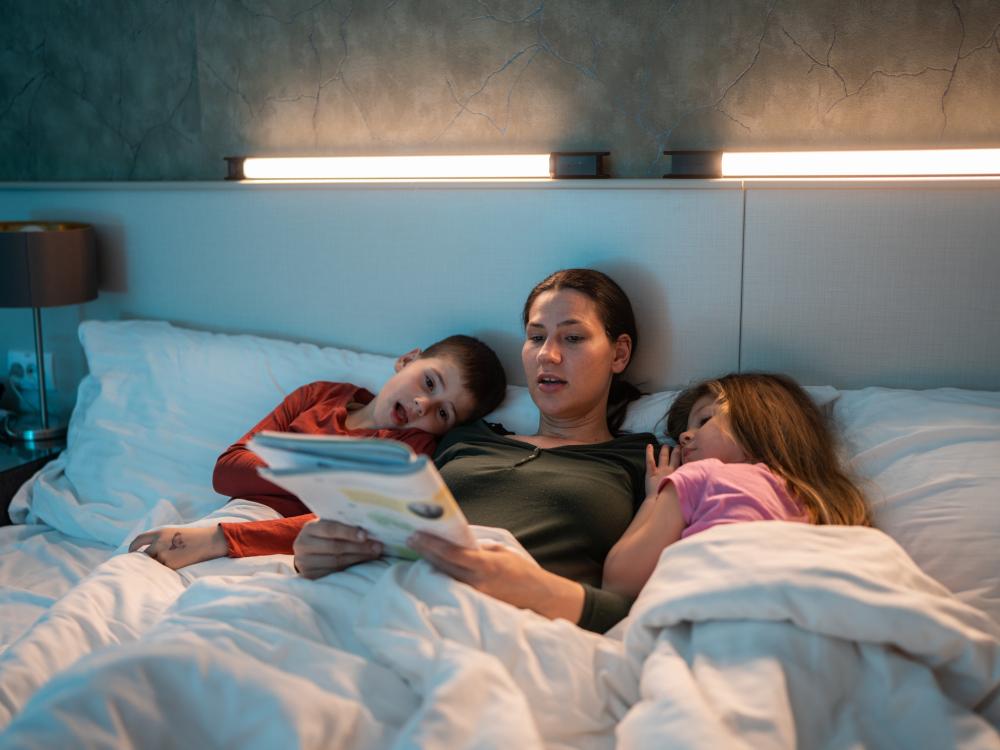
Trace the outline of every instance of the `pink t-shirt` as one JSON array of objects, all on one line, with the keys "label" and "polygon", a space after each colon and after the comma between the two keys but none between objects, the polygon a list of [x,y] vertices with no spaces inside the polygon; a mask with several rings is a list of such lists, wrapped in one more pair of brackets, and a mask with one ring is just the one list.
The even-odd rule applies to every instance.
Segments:
[{"label": "pink t-shirt", "polygon": [[765,464],[726,463],[713,458],[693,462],[681,466],[662,481],[659,488],[672,481],[676,489],[685,523],[681,538],[685,538],[716,525],[750,521],[777,520],[809,523],[809,518],[802,505],[789,495],[785,481],[774,475]]}]

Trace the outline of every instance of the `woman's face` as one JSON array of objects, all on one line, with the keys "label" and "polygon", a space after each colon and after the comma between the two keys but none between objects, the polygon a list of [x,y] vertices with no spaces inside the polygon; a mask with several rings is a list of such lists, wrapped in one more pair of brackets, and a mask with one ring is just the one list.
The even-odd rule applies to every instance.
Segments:
[{"label": "woman's face", "polygon": [[597,414],[605,414],[612,375],[624,371],[631,353],[631,342],[628,334],[622,334],[615,343],[610,341],[593,300],[576,290],[562,289],[543,292],[534,301],[529,312],[522,353],[522,362],[531,397],[546,418],[561,420],[574,420]]}]

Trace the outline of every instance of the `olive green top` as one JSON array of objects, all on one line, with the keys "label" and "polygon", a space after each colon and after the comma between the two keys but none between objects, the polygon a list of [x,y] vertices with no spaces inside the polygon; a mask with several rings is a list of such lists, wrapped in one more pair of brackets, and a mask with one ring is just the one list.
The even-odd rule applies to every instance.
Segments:
[{"label": "olive green top", "polygon": [[608,552],[627,527],[644,497],[645,446],[656,439],[649,433],[626,435],[601,443],[544,449],[510,438],[504,428],[481,421],[452,430],[441,440],[434,457],[443,478],[471,524],[502,527],[510,531],[544,569],[584,584],[585,602],[579,625],[595,632],[605,632],[627,614],[633,600],[601,589],[603,563]]}]

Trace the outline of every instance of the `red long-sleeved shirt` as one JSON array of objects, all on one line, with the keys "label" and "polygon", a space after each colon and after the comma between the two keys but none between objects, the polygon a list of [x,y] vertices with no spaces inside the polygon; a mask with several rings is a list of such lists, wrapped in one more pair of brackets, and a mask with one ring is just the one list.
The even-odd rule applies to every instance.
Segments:
[{"label": "red long-sleeved shirt", "polygon": [[230,446],[218,459],[213,474],[213,486],[218,493],[232,497],[253,500],[275,509],[286,518],[240,523],[219,523],[229,547],[229,557],[239,557],[283,553],[291,555],[293,542],[303,525],[315,517],[295,496],[258,475],[257,468],[267,466],[261,458],[246,447],[251,437],[262,430],[316,434],[327,434],[396,439],[409,444],[416,452],[432,455],[437,441],[434,435],[417,429],[347,429],[348,404],[368,404],[374,397],[373,393],[352,384],[319,381],[297,388],[239,441]]}]

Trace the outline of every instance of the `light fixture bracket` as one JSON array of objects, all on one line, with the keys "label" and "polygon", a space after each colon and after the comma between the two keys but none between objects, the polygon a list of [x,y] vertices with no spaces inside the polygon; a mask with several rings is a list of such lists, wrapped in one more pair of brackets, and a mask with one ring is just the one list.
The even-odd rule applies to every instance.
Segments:
[{"label": "light fixture bracket", "polygon": [[554,179],[604,179],[609,178],[606,168],[604,157],[609,156],[610,151],[596,152],[574,151],[570,152],[554,152],[550,154],[550,176]]},{"label": "light fixture bracket", "polygon": [[228,181],[237,181],[245,179],[243,167],[245,158],[244,156],[231,156],[223,158],[227,164],[227,174],[225,178]]},{"label": "light fixture bracket", "polygon": [[673,179],[701,179],[718,178],[722,176],[722,151],[694,150],[666,150],[662,153],[668,157],[667,173],[662,177]]}]

